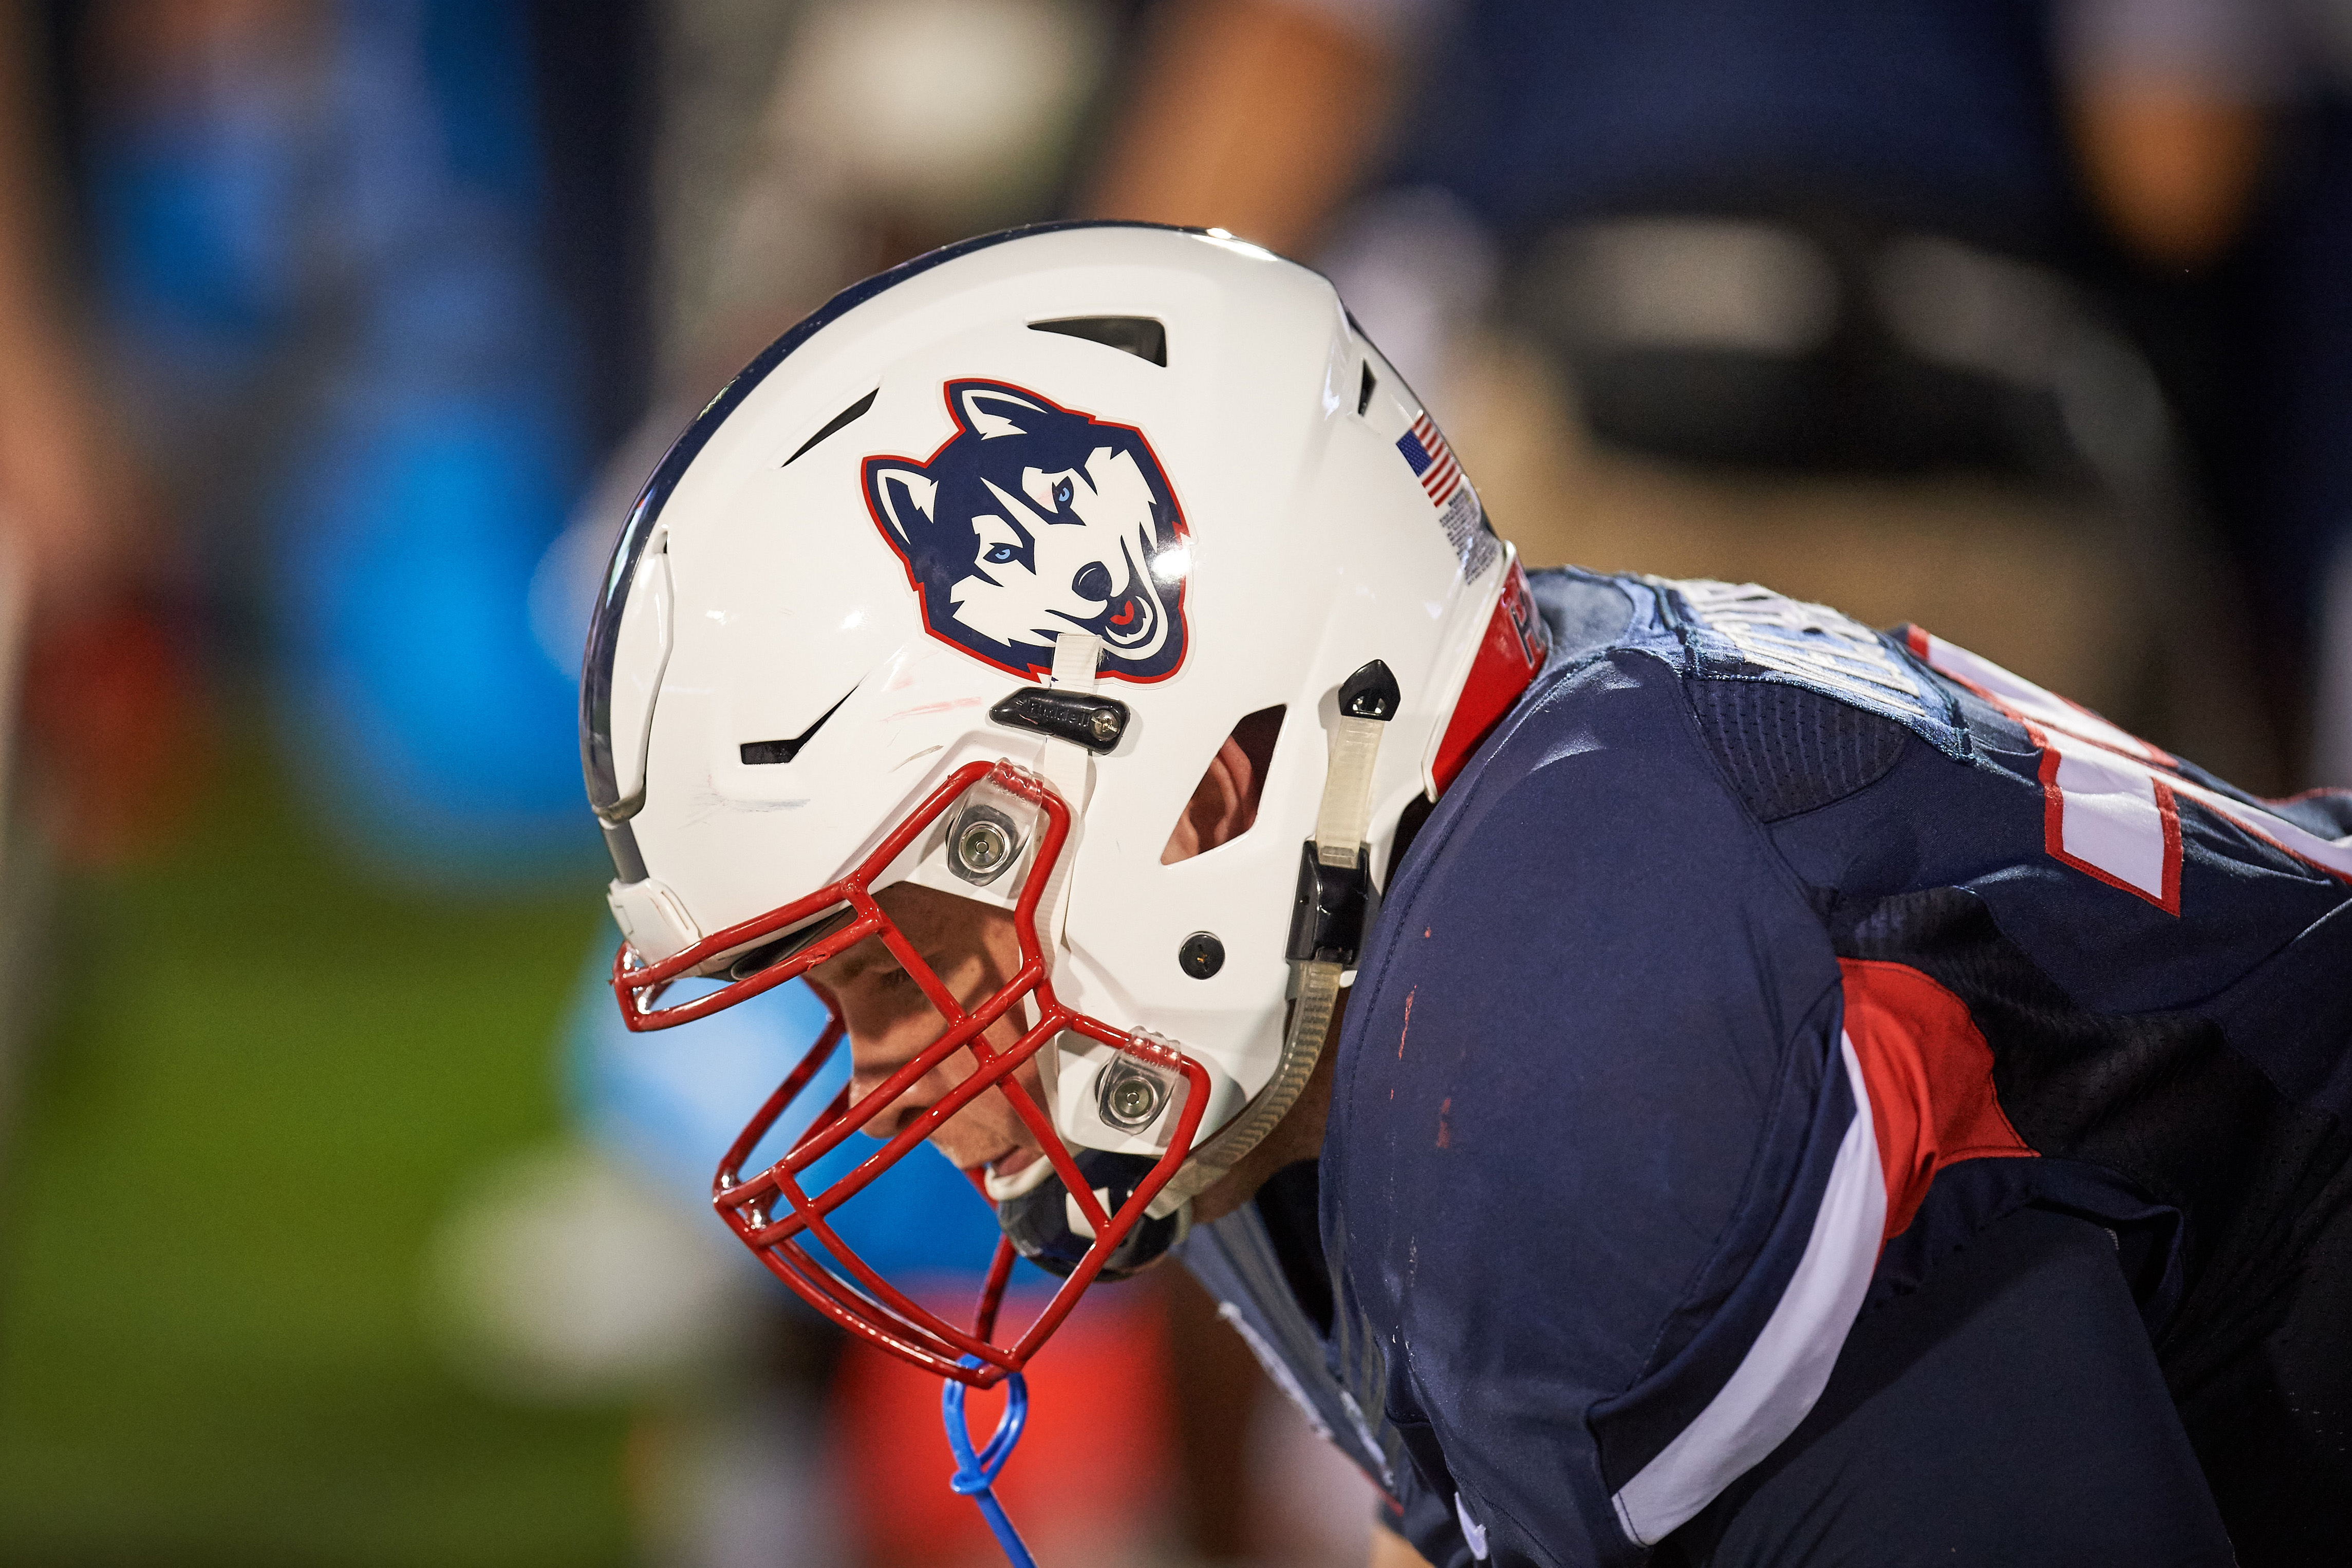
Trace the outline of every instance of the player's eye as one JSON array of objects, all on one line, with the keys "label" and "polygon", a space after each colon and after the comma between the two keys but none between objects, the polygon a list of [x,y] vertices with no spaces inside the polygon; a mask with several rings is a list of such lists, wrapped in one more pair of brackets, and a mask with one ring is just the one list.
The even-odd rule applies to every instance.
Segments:
[{"label": "player's eye", "polygon": [[1057,510],[1068,508],[1073,500],[1075,492],[1072,481],[1066,477],[1055,483],[1053,492],[1053,500]]},{"label": "player's eye", "polygon": [[983,561],[990,563],[1003,564],[1012,563],[1017,559],[1018,552],[1015,547],[1010,544],[999,543],[989,548],[982,556]]}]

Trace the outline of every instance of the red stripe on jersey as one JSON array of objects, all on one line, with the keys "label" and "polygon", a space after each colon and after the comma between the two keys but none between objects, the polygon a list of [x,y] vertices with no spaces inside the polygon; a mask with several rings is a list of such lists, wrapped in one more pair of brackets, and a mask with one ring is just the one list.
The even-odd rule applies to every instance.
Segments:
[{"label": "red stripe on jersey", "polygon": [[1895,963],[1842,959],[1846,1033],[1862,1065],[1888,1195],[1883,1238],[1892,1238],[1908,1226],[1937,1171],[1956,1163],[1978,1158],[2033,1156],[1999,1104],[1993,1081],[1991,1051],[1962,1000],[1919,970]]}]

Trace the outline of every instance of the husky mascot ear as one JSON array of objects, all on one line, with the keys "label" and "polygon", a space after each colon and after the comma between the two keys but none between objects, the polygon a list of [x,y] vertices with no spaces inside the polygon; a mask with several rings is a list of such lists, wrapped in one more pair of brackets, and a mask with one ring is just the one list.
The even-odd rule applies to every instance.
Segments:
[{"label": "husky mascot ear", "polygon": [[919,468],[885,461],[868,461],[865,478],[872,510],[892,532],[902,553],[913,560],[920,552],[915,531],[919,526],[927,528],[935,521],[939,484]]},{"label": "husky mascot ear", "polygon": [[957,383],[950,390],[951,404],[958,424],[984,440],[1032,433],[1048,411],[1039,404],[998,384],[982,382]]}]

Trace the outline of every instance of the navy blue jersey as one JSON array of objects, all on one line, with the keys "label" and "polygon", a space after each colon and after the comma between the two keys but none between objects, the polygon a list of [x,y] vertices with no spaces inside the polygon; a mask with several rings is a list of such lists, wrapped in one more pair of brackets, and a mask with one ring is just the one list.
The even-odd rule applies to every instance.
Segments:
[{"label": "navy blue jersey", "polygon": [[2352,1204],[2344,1118],[2352,1080],[2352,795],[2259,802],[2035,686],[1911,627],[1887,635],[1758,588],[1555,573],[1534,580],[1556,643],[1549,666],[1458,778],[1397,866],[1349,1003],[1318,1184],[1329,1302],[1303,1301],[1283,1215],[1263,1201],[1196,1233],[1184,1254],[1291,1391],[1386,1489],[1404,1531],[1433,1563],[1633,1563],[1770,1452],[1811,1411],[1866,1299],[1905,1290],[1984,1226],[2027,1205],[2087,1216],[2109,1231],[2183,1415],[2264,1420],[2248,1368],[2277,1352],[2342,1360],[2344,1333],[2294,1317],[2317,1246]]}]

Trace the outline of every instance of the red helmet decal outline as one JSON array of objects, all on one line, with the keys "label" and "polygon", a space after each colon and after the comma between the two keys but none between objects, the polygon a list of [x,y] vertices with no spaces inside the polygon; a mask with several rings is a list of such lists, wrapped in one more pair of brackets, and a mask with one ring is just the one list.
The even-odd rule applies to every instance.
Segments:
[{"label": "red helmet decal outline", "polygon": [[1088,631],[1102,639],[1101,677],[1142,683],[1162,680],[1181,668],[1190,638],[1184,600],[1191,568],[1189,532],[1174,491],[1147,437],[1136,426],[1102,420],[1009,383],[974,378],[942,383],[952,432],[927,459],[870,455],[861,462],[861,489],[877,531],[903,563],[929,635],[1010,674],[1035,679],[1051,673],[1055,637],[1063,630]]}]

